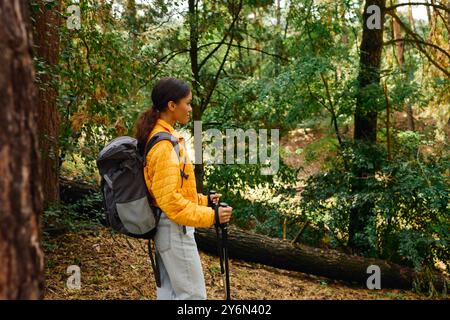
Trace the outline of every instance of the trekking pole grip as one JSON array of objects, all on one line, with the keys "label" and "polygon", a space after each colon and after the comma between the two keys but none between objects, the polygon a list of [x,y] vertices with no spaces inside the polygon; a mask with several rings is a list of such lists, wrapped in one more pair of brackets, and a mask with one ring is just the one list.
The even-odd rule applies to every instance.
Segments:
[{"label": "trekking pole grip", "polygon": [[219,206],[215,204],[214,203],[211,198],[211,195],[213,195],[217,193],[215,190],[212,190],[208,191],[208,206],[212,208],[213,208],[215,215],[215,220],[214,225],[217,230],[220,226],[220,225]]},{"label": "trekking pole grip", "polygon": [[215,208],[215,204],[213,202],[211,198],[211,195],[213,195],[217,193],[215,190],[212,190],[208,191],[208,206],[214,209]]}]

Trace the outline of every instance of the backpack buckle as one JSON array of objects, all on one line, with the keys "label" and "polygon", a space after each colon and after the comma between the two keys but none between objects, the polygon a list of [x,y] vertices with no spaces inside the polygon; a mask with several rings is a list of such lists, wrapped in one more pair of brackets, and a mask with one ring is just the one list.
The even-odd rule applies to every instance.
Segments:
[{"label": "backpack buckle", "polygon": [[186,174],[183,170],[180,170],[180,173],[181,177],[186,179],[187,180],[189,176],[190,175]]}]

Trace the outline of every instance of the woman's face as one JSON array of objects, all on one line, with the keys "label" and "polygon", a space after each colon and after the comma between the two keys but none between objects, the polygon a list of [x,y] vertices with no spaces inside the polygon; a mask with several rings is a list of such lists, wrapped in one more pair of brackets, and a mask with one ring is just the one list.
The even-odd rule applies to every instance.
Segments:
[{"label": "woman's face", "polygon": [[188,123],[190,118],[190,117],[189,113],[192,112],[191,101],[192,103],[192,92],[189,92],[188,96],[185,97],[180,99],[176,106],[173,110],[173,116],[176,121],[183,125]]}]

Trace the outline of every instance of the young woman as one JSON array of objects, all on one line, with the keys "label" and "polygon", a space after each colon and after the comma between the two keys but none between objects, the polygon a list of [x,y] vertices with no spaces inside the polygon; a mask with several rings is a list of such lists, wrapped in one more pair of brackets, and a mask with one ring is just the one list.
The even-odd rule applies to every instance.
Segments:
[{"label": "young woman", "polygon": [[[143,150],[146,144],[152,136],[159,132],[169,132],[178,140],[180,148],[180,157],[179,159],[170,141],[162,141],[156,144],[147,155],[147,164],[144,170],[144,174],[147,186],[156,204],[162,211],[157,233],[155,237],[156,255],[159,266],[161,278],[161,287],[157,289],[157,299],[206,299],[206,291],[203,272],[194,236],[194,227],[211,227],[214,223],[215,217],[213,209],[207,206],[208,202],[207,195],[197,194],[194,170],[185,150],[184,139],[174,129],[175,123],[186,124],[189,120],[189,114],[192,110],[191,106],[192,94],[188,85],[183,81],[173,78],[163,78],[153,88],[151,97],[153,106],[142,114],[137,123],[136,137],[138,141],[138,149]],[[221,224],[229,221],[232,213],[232,208],[219,208],[219,218]],[[218,203],[220,195],[215,195],[211,199],[214,203]],[[181,177],[180,172],[183,168],[186,175]]]}]

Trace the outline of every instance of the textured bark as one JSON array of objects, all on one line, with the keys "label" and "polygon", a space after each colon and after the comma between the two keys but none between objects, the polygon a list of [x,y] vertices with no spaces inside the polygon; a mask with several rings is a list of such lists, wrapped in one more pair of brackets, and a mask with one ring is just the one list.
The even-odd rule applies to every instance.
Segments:
[{"label": "textured bark", "polygon": [[[413,111],[412,107],[410,103],[406,106],[408,125],[408,129],[414,132],[415,128],[413,112]],[[414,19],[412,11],[412,5],[408,6],[408,18],[414,32],[416,32],[415,22]],[[405,72],[403,64],[402,63],[401,67],[404,72]],[[400,27],[400,26],[396,20],[397,19],[394,19],[396,24]],[[403,58],[403,62],[404,64],[404,60]],[[405,73],[405,77],[407,76]],[[403,55],[403,50],[402,53]]]},{"label": "textured bark", "polygon": [[58,89],[56,85],[57,81],[52,70],[58,65],[60,39],[59,35],[59,31],[61,19],[58,11],[60,11],[60,4],[56,3],[57,5],[50,10],[45,8],[42,0],[38,0],[41,9],[33,14],[34,22],[33,34],[34,44],[34,51],[38,59],[45,63],[50,72],[41,75],[38,84],[39,89],[37,105],[38,111],[38,124],[39,140],[42,163],[42,182],[44,198],[44,207],[51,203],[59,201],[59,188],[58,184],[59,168],[59,148],[58,144],[59,132],[59,115],[57,105]]},{"label": "textured bark", "polygon": [[0,1],[0,107],[0,176],[0,299],[37,299],[43,297],[43,272],[44,260],[40,242],[39,215],[42,210],[42,191],[40,179],[40,160],[37,133],[37,111],[35,103],[36,92],[34,82],[33,62],[31,55],[31,32],[28,8],[28,2],[24,0]]},{"label": "textured bark", "polygon": [[[399,23],[396,19],[392,19],[394,39],[396,43],[397,60],[403,75],[406,82],[407,80],[407,76],[405,68],[404,47],[404,41],[396,41],[402,39],[401,31],[401,27]],[[406,107],[408,124],[408,129],[414,132],[415,128],[413,113],[413,109],[409,101]],[[409,13],[410,20],[413,19],[412,13]]]},{"label": "textured bark", "polygon": [[[396,48],[397,60],[400,67],[403,68],[404,66],[404,42],[402,41],[398,41],[394,44],[396,44]],[[398,40],[402,38],[400,25],[396,19],[392,19],[393,29],[394,40]]]},{"label": "textured bark", "polygon": [[[386,0],[366,0],[363,19],[363,31],[362,40],[360,48],[360,68],[358,78],[358,92],[354,117],[354,140],[357,140],[370,143],[376,143],[378,106],[371,105],[373,102],[365,96],[364,92],[367,88],[380,85],[380,69],[382,57],[385,8]],[[371,214],[373,216],[373,204],[367,202],[350,210],[349,233],[349,245],[357,251],[362,252],[369,250],[367,241],[359,241],[357,235],[362,234],[369,223]],[[366,22],[370,16],[367,12],[368,6],[375,5],[381,9],[381,29],[369,29]],[[356,194],[367,187],[365,185],[365,177],[373,174],[373,171],[357,169],[355,174],[358,178],[352,187],[352,191]]]},{"label": "textured bark", "polygon": [[[365,10],[364,8],[363,31],[362,40],[360,48],[360,68],[358,78],[359,93],[356,104],[354,139],[367,140],[367,141],[376,142],[377,109],[369,105],[367,99],[361,92],[368,86],[375,84],[379,85],[380,79],[381,56],[383,47],[383,40],[385,8],[385,0],[366,0]],[[368,29],[366,22],[369,16],[366,9],[372,5],[376,5],[381,8],[381,29]]]}]

